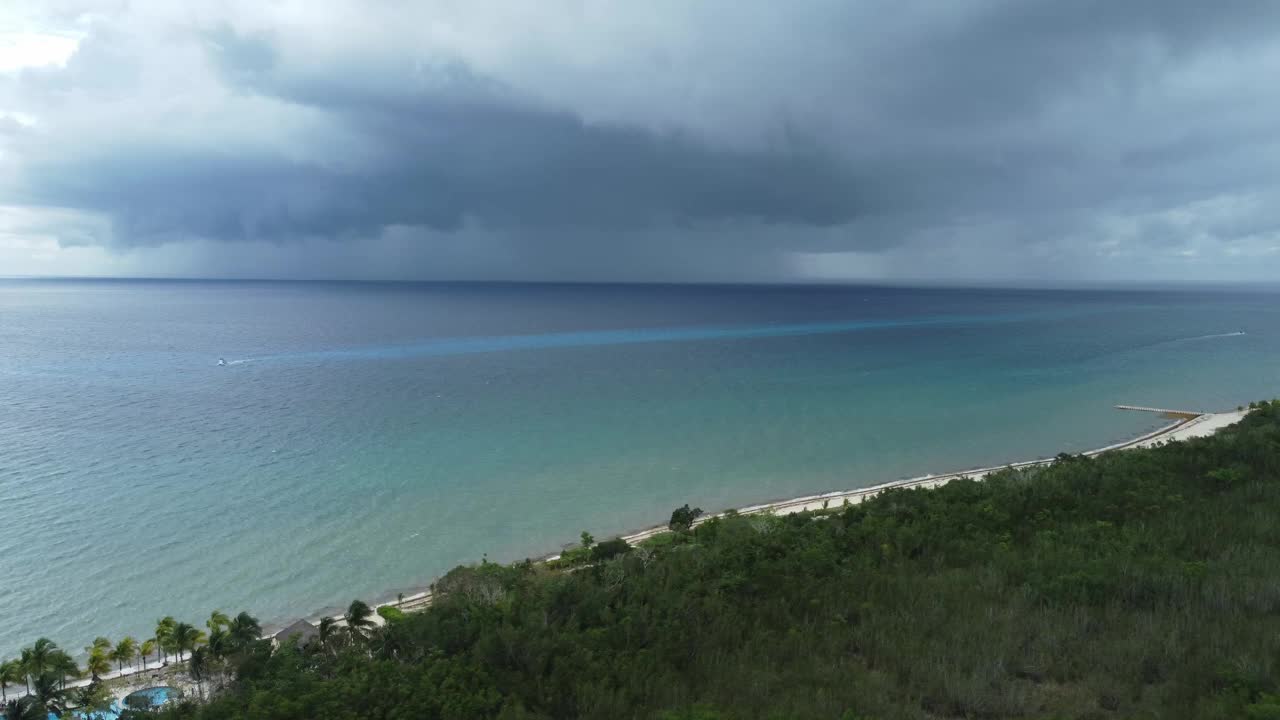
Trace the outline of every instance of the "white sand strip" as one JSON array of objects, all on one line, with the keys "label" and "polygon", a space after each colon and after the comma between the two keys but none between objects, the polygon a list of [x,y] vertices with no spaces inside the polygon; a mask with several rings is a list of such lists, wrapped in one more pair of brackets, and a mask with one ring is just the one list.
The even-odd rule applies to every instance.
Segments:
[{"label": "white sand strip", "polygon": [[[1054,459],[1048,458],[1003,465],[899,480],[859,489],[830,492],[750,506],[737,510],[738,514],[769,514],[782,515],[800,512],[837,508],[845,504],[857,504],[887,489],[914,487],[938,487],[958,478],[981,479],[988,474],[999,470],[1049,464]],[[1143,447],[1151,447],[1164,443],[1211,435],[1220,429],[1238,422],[1249,410],[1218,413],[1204,413],[1187,420],[1181,420],[1137,438],[1082,453],[1088,457],[1111,451]],[[667,527],[660,526],[623,536],[625,540],[633,544],[668,531]],[[700,519],[698,524],[725,514],[717,513]]]}]

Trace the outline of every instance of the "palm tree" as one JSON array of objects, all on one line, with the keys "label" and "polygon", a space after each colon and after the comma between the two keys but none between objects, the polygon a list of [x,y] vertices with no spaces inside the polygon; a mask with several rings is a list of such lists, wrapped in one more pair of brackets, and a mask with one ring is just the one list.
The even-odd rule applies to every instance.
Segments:
[{"label": "palm tree", "polygon": [[[206,677],[215,672],[221,675],[225,669],[227,658],[235,652],[230,635],[227,630],[220,627],[210,632],[205,646],[199,650],[203,654],[200,660],[202,664],[201,672]],[[192,667],[196,662],[196,654],[194,651],[191,658]]]},{"label": "palm tree", "polygon": [[323,617],[318,624],[318,630],[317,641],[314,645],[314,649],[329,652],[333,652],[338,640],[340,639],[339,628],[335,619],[331,617]]},{"label": "palm tree", "polygon": [[83,649],[90,656],[86,666],[86,671],[90,673],[92,679],[97,680],[100,675],[109,672],[110,656],[113,647],[111,641],[103,636],[97,636],[90,645]]},{"label": "palm tree", "polygon": [[3,715],[6,720],[43,720],[47,718],[48,712],[39,707],[36,699],[30,696],[4,702]]},{"label": "palm tree", "polygon": [[193,626],[184,622],[179,622],[174,627],[172,632],[173,646],[177,654],[179,662],[183,659],[183,651],[188,650],[193,650],[199,644],[205,641],[205,637],[203,633]]},{"label": "palm tree", "polygon": [[26,686],[26,693],[30,695],[30,684],[29,680],[30,674],[27,669],[32,665],[34,654],[32,648],[23,648],[20,655],[20,659],[16,661],[21,669],[22,674],[22,678]]},{"label": "palm tree", "polygon": [[262,629],[257,619],[246,612],[241,612],[228,623],[228,632],[231,645],[238,649],[243,649],[248,647],[262,636]]},{"label": "palm tree", "polygon": [[145,672],[147,668],[147,659],[150,654],[156,650],[156,643],[155,639],[146,639],[141,644],[139,650],[143,665],[142,670]]},{"label": "palm tree", "polygon": [[200,647],[192,650],[188,666],[189,672],[192,678],[196,680],[201,699],[203,699],[203,680],[207,673],[210,664],[209,651],[207,647]]},{"label": "palm tree", "polygon": [[50,663],[50,669],[59,675],[61,683],[61,687],[65,689],[67,677],[78,677],[80,674],[80,670],[74,659],[67,653],[59,649],[52,653]]},{"label": "palm tree", "polygon": [[332,617],[323,617],[320,621],[318,627],[318,640],[321,645],[325,645],[331,638],[335,632],[336,624],[336,620]]},{"label": "palm tree", "polygon": [[13,660],[9,660],[0,663],[0,703],[7,703],[7,694],[6,690],[8,685],[15,684],[24,677],[23,669],[19,661]]},{"label": "palm tree", "polygon": [[162,653],[164,665],[168,663],[167,656],[168,651],[172,646],[172,635],[173,629],[176,625],[176,620],[171,616],[167,616],[157,621],[155,631],[155,639],[158,646]]},{"label": "palm tree", "polygon": [[211,632],[219,628],[228,626],[232,621],[226,614],[219,610],[214,610],[211,614],[209,619],[206,623],[206,626]]},{"label": "palm tree", "polygon": [[206,665],[220,665],[237,651],[237,647],[232,641],[232,635],[223,629],[220,628],[209,634],[209,640],[204,644],[207,652],[206,660],[210,660]]},{"label": "palm tree", "polygon": [[89,658],[86,663],[86,670],[90,675],[92,680],[97,681],[101,675],[108,673],[110,670],[109,650],[94,646],[89,648]]},{"label": "palm tree", "polygon": [[59,688],[57,675],[52,672],[46,672],[33,677],[32,696],[38,705],[42,707],[47,711],[61,717],[65,709],[62,701],[63,693]]},{"label": "palm tree", "polygon": [[210,657],[219,659],[227,657],[233,650],[230,635],[227,630],[220,627],[211,631],[208,636],[206,645]]},{"label": "palm tree", "polygon": [[[58,649],[57,644],[46,638],[39,638],[31,648],[23,649],[22,660],[26,674],[32,678],[41,675],[48,669],[54,654]],[[28,692],[30,692],[30,685],[28,681]]]},{"label": "palm tree", "polygon": [[369,605],[360,600],[353,600],[344,616],[349,632],[355,637],[364,638],[366,630],[376,625],[371,618],[373,612]]},{"label": "palm tree", "polygon": [[85,718],[91,720],[104,720],[107,716],[116,717],[115,713],[111,712],[111,706],[114,700],[113,694],[102,682],[95,682],[79,688],[68,695],[78,708],[76,718]]},{"label": "palm tree", "polygon": [[123,665],[133,659],[137,654],[137,641],[133,638],[127,636],[118,642],[109,654],[110,658],[117,662],[118,672],[123,676]]},{"label": "palm tree", "polygon": [[113,645],[109,639],[103,636],[99,636],[94,639],[91,645],[84,648],[85,652],[92,654],[95,650],[107,655],[111,650]]}]

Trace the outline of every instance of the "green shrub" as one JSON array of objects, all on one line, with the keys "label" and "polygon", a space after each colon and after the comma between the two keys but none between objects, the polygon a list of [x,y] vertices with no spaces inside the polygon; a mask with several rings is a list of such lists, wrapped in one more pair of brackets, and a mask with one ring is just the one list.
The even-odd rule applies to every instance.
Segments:
[{"label": "green shrub", "polygon": [[610,559],[617,556],[625,554],[631,551],[631,546],[624,540],[620,538],[615,538],[598,543],[592,547],[590,557],[592,562],[599,562]]}]

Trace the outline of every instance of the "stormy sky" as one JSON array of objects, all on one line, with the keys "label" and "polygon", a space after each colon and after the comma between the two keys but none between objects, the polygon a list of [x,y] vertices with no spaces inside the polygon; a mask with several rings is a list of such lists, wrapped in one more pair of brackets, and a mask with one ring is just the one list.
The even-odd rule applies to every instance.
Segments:
[{"label": "stormy sky", "polygon": [[1078,283],[1276,280],[1280,273],[1280,4],[1271,0],[1023,0],[743,2],[739,0],[366,2],[226,0],[6,0],[0,8],[0,274],[407,279],[772,282],[906,280]]}]

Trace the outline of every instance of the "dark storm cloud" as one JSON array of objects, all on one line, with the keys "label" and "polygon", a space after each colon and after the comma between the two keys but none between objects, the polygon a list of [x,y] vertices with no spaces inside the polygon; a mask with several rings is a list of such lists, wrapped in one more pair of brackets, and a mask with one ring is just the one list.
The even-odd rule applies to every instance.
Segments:
[{"label": "dark storm cloud", "polygon": [[26,170],[26,190],[38,199],[105,212],[114,219],[117,243],[146,244],[190,235],[225,240],[273,239],[299,236],[368,234],[391,224],[455,231],[469,221],[488,227],[532,230],[593,228],[606,230],[685,225],[733,219],[822,226],[846,222],[855,215],[857,190],[851,171],[819,147],[800,142],[768,150],[721,149],[682,133],[585,123],[570,112],[538,107],[456,62],[394,78],[355,73],[293,75],[278,68],[269,39],[243,37],[223,28],[206,36],[219,68],[236,90],[314,108],[375,148],[373,154],[342,167],[329,162],[344,151],[317,143],[313,161],[221,152],[216,146],[198,149],[125,145],[63,163],[32,163]]},{"label": "dark storm cloud", "polygon": [[[1204,98],[1161,98],[1167,78],[1187,64],[1216,53],[1245,57],[1275,47],[1280,35],[1280,4],[1247,0],[1208,3],[1182,0],[1084,1],[1078,2],[999,2],[956,4],[970,9],[908,31],[875,57],[884,79],[861,85],[855,102],[872,105],[871,119],[853,129],[861,139],[889,151],[855,150],[865,163],[896,182],[922,207],[998,212],[1091,205],[1116,199],[1117,192],[1137,200],[1129,184],[1162,183],[1161,175],[1197,161],[1193,153],[1226,153],[1278,137],[1273,120],[1279,107],[1272,98],[1252,98],[1270,121],[1266,128],[1243,129],[1228,116],[1229,108],[1198,103],[1239,78],[1217,77]],[[1198,185],[1197,179],[1179,177],[1175,193],[1183,184]],[[1216,173],[1203,182],[1222,182],[1224,173]]]},{"label": "dark storm cloud", "polygon": [[[588,278],[616,257],[652,280],[678,276],[689,266],[759,278],[786,253],[868,252],[917,258],[924,275],[948,273],[955,257],[1006,259],[1024,248],[1037,275],[1068,267],[1083,273],[1139,247],[1232,246],[1267,257],[1279,245],[1280,217],[1264,210],[1280,192],[1280,101],[1265,78],[1280,68],[1280,2],[1238,0],[1209,3],[1180,0],[983,1],[916,5],[817,1],[793,7],[731,3],[619,5],[586,19],[550,12],[507,19],[499,6],[396,12],[321,4],[288,22],[266,11],[239,16],[222,9],[153,21],[145,14],[95,26],[67,67],[23,71],[0,90],[53,120],[27,129],[0,115],[0,137],[19,161],[4,187],[19,204],[78,209],[110,219],[114,246],[146,246],[192,239],[245,242],[329,238],[360,244],[394,230],[417,229],[427,247],[453,236],[530,270]],[[72,118],[76,97],[104,122]]]},{"label": "dark storm cloud", "polygon": [[1263,0],[1226,0],[1210,3],[1193,0],[1079,0],[1075,2],[1002,2],[968,3],[973,10],[931,27],[895,53],[901,62],[892,75],[910,81],[891,87],[885,99],[898,113],[945,126],[999,121],[1036,112],[1046,103],[1106,94],[1121,108],[1128,94],[1137,91],[1177,62],[1192,57],[1209,45],[1236,52],[1258,42],[1268,43],[1276,39],[1275,22],[1280,19],[1280,6]]}]

